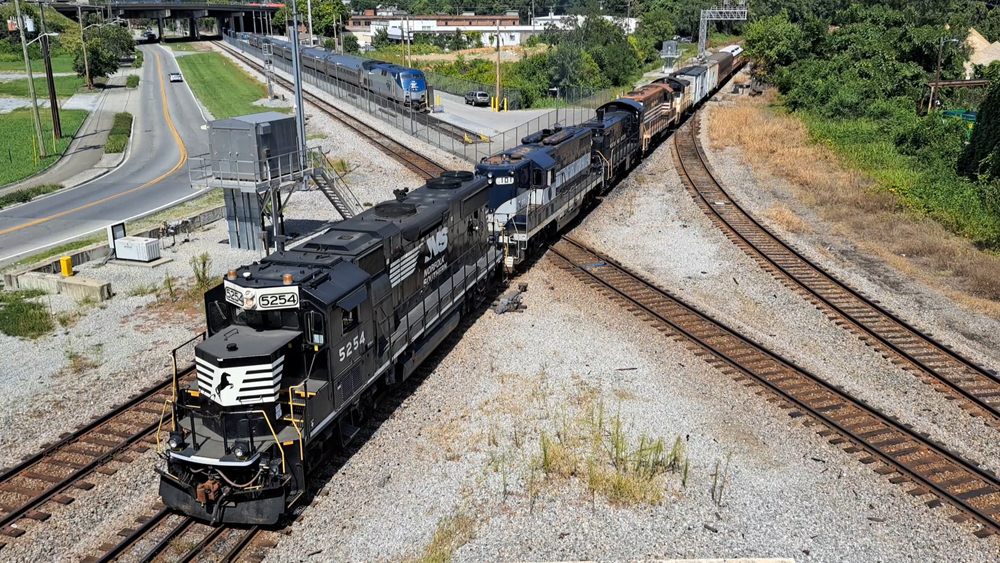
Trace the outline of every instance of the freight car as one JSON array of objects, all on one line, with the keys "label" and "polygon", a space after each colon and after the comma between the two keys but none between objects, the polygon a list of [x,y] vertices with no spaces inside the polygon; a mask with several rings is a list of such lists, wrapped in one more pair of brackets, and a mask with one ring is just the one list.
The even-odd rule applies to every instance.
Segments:
[{"label": "freight car", "polygon": [[485,226],[489,199],[489,183],[469,172],[448,173],[411,192],[398,191],[396,200],[382,203],[351,219],[341,221],[298,247],[276,251],[259,262],[229,272],[222,285],[204,294],[209,337],[196,348],[197,379],[191,386],[175,390],[169,437],[161,450],[166,464],[159,468],[161,497],[167,506],[209,522],[273,524],[305,489],[308,470],[329,446],[350,441],[379,391],[402,384],[468,311],[473,296],[499,267],[502,255]]},{"label": "freight car", "polygon": [[450,172],[413,191],[396,190],[396,200],[381,203],[354,218],[341,221],[287,250],[281,249],[253,264],[229,272],[220,286],[204,294],[209,338],[196,347],[197,381],[174,392],[168,438],[158,448],[164,461],[159,468],[161,497],[167,506],[206,521],[246,524],[273,524],[304,491],[310,469],[320,463],[328,449],[350,442],[380,393],[404,382],[455,327],[496,271],[516,266],[631,171],[650,149],[740,66],[740,49],[701,65],[701,72],[688,69],[599,107],[595,119],[577,126],[547,130],[523,138],[520,146],[482,160],[473,172]]}]

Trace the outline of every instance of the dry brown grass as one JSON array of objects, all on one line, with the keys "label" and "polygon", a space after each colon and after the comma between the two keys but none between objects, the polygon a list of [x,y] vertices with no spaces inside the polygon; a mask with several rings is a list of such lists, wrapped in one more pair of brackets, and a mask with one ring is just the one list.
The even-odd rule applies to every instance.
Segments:
[{"label": "dry brown grass", "polygon": [[440,520],[430,545],[426,546],[421,556],[416,559],[416,563],[446,563],[451,561],[455,552],[474,538],[478,524],[475,518],[463,513],[459,513]]},{"label": "dry brown grass", "polygon": [[799,234],[812,232],[812,230],[806,222],[784,205],[778,205],[770,207],[763,214],[775,224],[790,232]]},{"label": "dry brown grass", "polygon": [[[711,148],[742,147],[742,158],[760,178],[775,177],[787,180],[796,199],[803,205],[816,210],[820,218],[832,224],[836,233],[852,240],[859,248],[884,260],[905,274],[941,291],[971,310],[1000,319],[1000,257],[980,251],[966,240],[949,232],[932,220],[905,209],[893,194],[877,191],[872,181],[861,172],[845,168],[831,148],[813,142],[804,124],[798,119],[771,109],[775,96],[770,94],[757,98],[740,97],[733,105],[714,107],[707,125]],[[790,209],[778,207],[766,213],[769,219],[792,232],[807,232],[798,229],[809,226]]]}]

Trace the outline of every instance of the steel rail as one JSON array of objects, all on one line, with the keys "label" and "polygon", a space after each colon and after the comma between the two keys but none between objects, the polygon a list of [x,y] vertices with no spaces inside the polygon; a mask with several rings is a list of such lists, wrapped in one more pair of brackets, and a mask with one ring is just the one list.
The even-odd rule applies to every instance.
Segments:
[{"label": "steel rail", "polygon": [[172,513],[171,509],[165,507],[133,531],[123,540],[101,556],[95,563],[109,563],[138,541],[144,537],[154,529]]},{"label": "steel rail", "polygon": [[[373,142],[380,150],[409,168],[425,179],[438,176],[448,170],[434,161],[407,147],[401,143],[365,124],[361,121],[319,97],[303,89],[303,98],[321,111],[340,123]],[[228,53],[260,73],[264,72],[263,65],[221,41],[219,45]],[[282,77],[275,75],[275,80],[286,89],[293,90],[294,86],[290,81]]]},{"label": "steel rail", "polygon": [[[15,478],[23,476],[27,479],[38,480],[38,476],[24,475],[30,471],[44,465],[66,466],[52,458],[68,447],[87,442],[88,437],[94,434],[107,434],[103,430],[107,424],[115,424],[118,419],[134,415],[139,407],[170,391],[172,379],[153,386],[99,418],[4,472],[0,479],[0,489]],[[155,432],[162,422],[162,418],[156,414],[156,420],[144,426],[127,436],[111,433],[120,437],[120,441],[112,446],[100,445],[95,447],[110,447],[105,451],[93,456],[89,462],[73,470],[69,475],[62,477],[17,507],[4,507],[5,514],[0,520],[0,530],[10,535],[20,535],[7,527],[56,497],[127,449]],[[78,452],[65,452],[73,456],[86,455]],[[136,426],[137,423],[122,423],[127,426]],[[28,493],[16,493],[27,497]],[[187,375],[192,369],[182,375]]]},{"label": "steel rail", "polygon": [[749,378],[778,396],[794,418],[805,413],[827,428],[819,434],[829,438],[830,444],[842,446],[845,453],[868,452],[861,462],[867,464],[881,463],[875,471],[883,475],[900,474],[889,480],[894,483],[916,482],[918,486],[906,492],[914,496],[935,495],[926,504],[931,507],[941,504],[940,498],[984,526],[974,533],[980,538],[1000,532],[1000,480],[991,472],[987,471],[849,395],[777,354],[769,351],[635,274],[601,253],[565,236],[560,242],[550,248],[576,276],[596,284],[650,316],[655,321],[701,350],[709,364],[741,381]]},{"label": "steel rail", "polygon": [[987,424],[1000,425],[1000,378],[955,352],[840,281],[782,241],[733,200],[715,178],[697,136],[699,121],[697,115],[693,121],[680,129],[674,137],[675,152],[679,173],[705,213],[725,231],[732,234],[738,246],[752,257],[759,258],[763,267],[781,275],[821,304],[835,316],[846,321],[858,332],[874,340],[888,351],[972,404],[971,414],[988,418]]}]

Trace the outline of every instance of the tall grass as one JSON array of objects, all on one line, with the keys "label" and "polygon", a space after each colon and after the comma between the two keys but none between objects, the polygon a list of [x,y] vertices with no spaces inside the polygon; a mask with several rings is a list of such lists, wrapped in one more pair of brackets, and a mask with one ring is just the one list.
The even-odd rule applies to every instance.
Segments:
[{"label": "tall grass", "polygon": [[541,433],[540,450],[534,467],[547,477],[580,478],[591,492],[604,496],[613,502],[627,505],[660,503],[664,495],[666,474],[683,472],[682,484],[686,484],[688,463],[684,445],[679,437],[670,444],[663,438],[641,433],[634,437],[628,430],[630,425],[618,414],[609,417],[602,401],[588,404],[582,416],[571,416],[564,413],[557,418],[555,433]]},{"label": "tall grass", "polygon": [[744,160],[760,174],[784,177],[798,200],[825,220],[840,226],[858,245],[908,273],[920,275],[925,282],[974,295],[971,306],[1000,316],[1000,307],[985,300],[1000,300],[1000,258],[989,242],[1000,236],[1000,218],[992,217],[975,196],[972,185],[948,171],[935,172],[918,168],[911,157],[900,154],[873,120],[832,121],[809,115],[788,115],[773,96],[761,99],[740,98],[735,105],[714,107],[707,128],[715,148],[732,145],[742,147]]}]

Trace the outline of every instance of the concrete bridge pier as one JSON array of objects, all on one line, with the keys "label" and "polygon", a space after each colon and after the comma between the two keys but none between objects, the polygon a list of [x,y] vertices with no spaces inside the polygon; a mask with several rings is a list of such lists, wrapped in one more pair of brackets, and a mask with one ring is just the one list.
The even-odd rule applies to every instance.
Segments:
[{"label": "concrete bridge pier", "polygon": [[163,41],[164,25],[164,17],[158,17],[157,20],[158,30],[158,34],[157,36],[160,41]]}]

